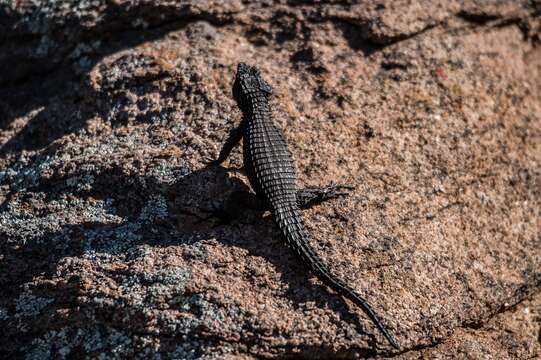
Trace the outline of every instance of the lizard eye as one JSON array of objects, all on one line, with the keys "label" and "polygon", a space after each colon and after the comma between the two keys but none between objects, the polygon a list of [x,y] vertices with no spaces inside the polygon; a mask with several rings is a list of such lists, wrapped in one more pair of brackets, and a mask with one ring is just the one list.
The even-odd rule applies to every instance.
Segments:
[{"label": "lizard eye", "polygon": [[261,90],[268,94],[272,94],[272,87],[264,80],[260,77],[258,79],[259,87]]}]

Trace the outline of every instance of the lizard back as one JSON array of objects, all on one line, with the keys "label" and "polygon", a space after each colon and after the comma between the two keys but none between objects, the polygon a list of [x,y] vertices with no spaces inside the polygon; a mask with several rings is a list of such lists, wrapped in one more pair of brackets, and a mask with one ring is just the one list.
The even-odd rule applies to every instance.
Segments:
[{"label": "lizard back", "polygon": [[245,122],[243,131],[244,135],[243,154],[246,172],[250,182],[256,193],[268,204],[271,209],[277,209],[287,204],[292,205],[296,203],[296,181],[292,158],[281,132],[274,124],[268,105],[257,97],[254,101],[253,108],[246,117],[252,119]]},{"label": "lizard back", "polygon": [[296,181],[292,157],[281,132],[273,123],[272,115],[269,109],[267,101],[263,96],[254,95],[250,105],[246,112],[246,117],[243,132],[244,143],[243,147],[245,168],[249,180],[256,193],[268,206],[276,222],[284,235],[287,242],[305,261],[312,264],[313,260],[306,256],[306,246],[301,246],[305,241],[305,233],[296,197]]}]

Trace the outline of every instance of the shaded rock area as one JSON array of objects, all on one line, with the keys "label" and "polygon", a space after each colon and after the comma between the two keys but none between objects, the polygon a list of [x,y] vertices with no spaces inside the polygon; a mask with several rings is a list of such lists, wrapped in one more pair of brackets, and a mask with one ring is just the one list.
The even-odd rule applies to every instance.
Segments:
[{"label": "shaded rock area", "polygon": [[[229,1],[24,1],[4,1],[0,7],[0,289],[1,357],[34,359],[111,358],[185,359],[320,358],[533,358],[541,355],[541,3],[537,1]],[[274,121],[283,129],[295,159],[300,187],[338,182],[356,186],[349,196],[327,202],[303,213],[311,244],[331,270],[369,300],[400,344],[401,350],[391,349],[362,311],[340,298],[311,276],[287,249],[268,213],[247,212],[242,218],[229,221],[212,216],[232,191],[248,189],[239,148],[222,168],[207,168],[204,161],[216,156],[229,129],[241,119],[230,93],[235,67],[241,61],[258,66],[273,88]]]}]

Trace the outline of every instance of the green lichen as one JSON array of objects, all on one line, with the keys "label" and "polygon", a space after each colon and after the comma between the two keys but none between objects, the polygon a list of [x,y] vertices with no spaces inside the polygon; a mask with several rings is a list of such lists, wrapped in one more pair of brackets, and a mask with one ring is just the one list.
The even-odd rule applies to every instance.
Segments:
[{"label": "green lichen", "polygon": [[0,307],[0,321],[4,321],[9,319],[10,318],[8,310],[4,308]]},{"label": "green lichen", "polygon": [[89,354],[95,354],[99,359],[102,353],[106,359],[123,359],[127,354],[134,353],[131,346],[132,341],[128,335],[111,327],[93,326],[95,327],[83,328],[66,327],[58,331],[54,330],[47,332],[44,336],[34,339],[30,345],[24,349],[25,353],[25,359],[32,360],[37,360],[53,358],[58,359],[70,359],[75,349],[82,348]]},{"label": "green lichen", "polygon": [[35,317],[41,313],[43,309],[47,307],[50,304],[54,302],[54,299],[45,298],[34,296],[29,290],[25,290],[15,301],[15,314],[14,316],[17,321],[17,329],[21,332],[27,332],[29,329],[28,318]]},{"label": "green lichen", "polygon": [[125,219],[122,223],[118,223],[116,227],[110,227],[86,230],[85,234],[86,238],[83,245],[84,253],[85,257],[93,259],[110,259],[119,256],[123,256],[139,242],[143,239],[142,233],[144,229],[149,227],[156,221],[166,219],[169,215],[166,201],[164,197],[160,195],[155,195],[150,198],[140,212],[139,216],[133,221],[129,221]]}]

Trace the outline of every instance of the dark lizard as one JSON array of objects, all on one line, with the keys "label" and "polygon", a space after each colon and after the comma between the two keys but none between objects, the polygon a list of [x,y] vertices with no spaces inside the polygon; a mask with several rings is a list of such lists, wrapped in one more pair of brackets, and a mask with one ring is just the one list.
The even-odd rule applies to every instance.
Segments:
[{"label": "dark lizard", "polygon": [[397,344],[366,300],[359,295],[342,281],[332,275],[308,243],[300,213],[300,207],[316,198],[320,200],[334,196],[336,187],[331,187],[320,194],[316,191],[299,193],[296,187],[296,182],[292,158],[281,132],[274,124],[268,99],[272,93],[272,87],[262,78],[258,68],[239,63],[233,87],[233,96],[243,114],[241,124],[232,130],[221,150],[218,158],[209,164],[218,165],[224,162],[235,145],[243,138],[243,155],[245,171],[257,198],[265,208],[270,210],[288,244],[302,261],[322,282],[363,309],[393,347],[399,348]]}]

